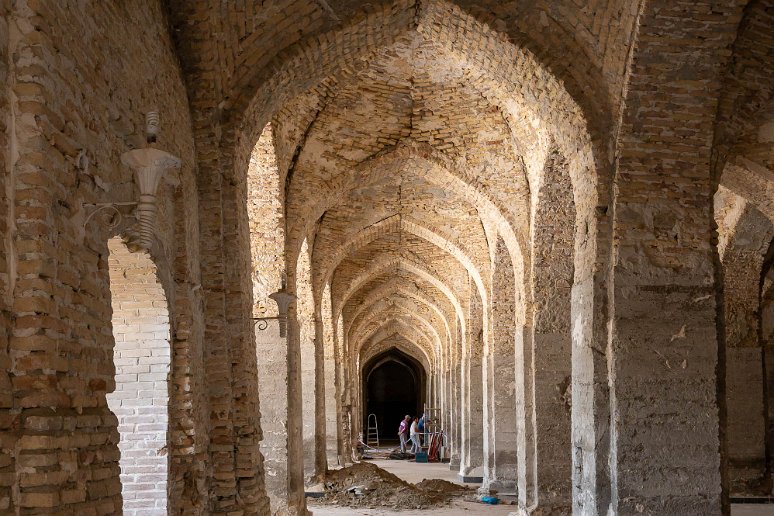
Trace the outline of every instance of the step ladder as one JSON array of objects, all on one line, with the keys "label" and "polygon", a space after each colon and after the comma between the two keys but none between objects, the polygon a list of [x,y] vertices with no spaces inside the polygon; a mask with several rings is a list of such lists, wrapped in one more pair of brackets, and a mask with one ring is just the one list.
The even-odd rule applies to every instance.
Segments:
[{"label": "step ladder", "polygon": [[370,447],[379,447],[379,440],[378,425],[375,413],[368,414],[367,439],[366,444]]}]

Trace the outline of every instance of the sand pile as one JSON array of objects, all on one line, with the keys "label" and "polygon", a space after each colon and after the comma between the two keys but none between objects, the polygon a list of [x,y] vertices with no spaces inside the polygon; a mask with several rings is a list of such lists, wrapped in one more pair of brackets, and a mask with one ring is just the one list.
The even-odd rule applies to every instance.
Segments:
[{"label": "sand pile", "polygon": [[425,480],[415,485],[407,482],[371,463],[361,462],[346,468],[329,472],[324,481],[325,495],[317,501],[326,504],[332,504],[353,507],[388,507],[394,509],[419,509],[448,504],[451,499],[471,492],[468,488],[441,480]]}]

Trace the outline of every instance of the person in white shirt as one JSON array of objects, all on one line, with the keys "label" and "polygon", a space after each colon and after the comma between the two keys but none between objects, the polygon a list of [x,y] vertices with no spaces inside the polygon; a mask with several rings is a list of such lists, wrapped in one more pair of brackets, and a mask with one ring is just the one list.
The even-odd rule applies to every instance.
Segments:
[{"label": "person in white shirt", "polygon": [[412,444],[411,453],[415,454],[422,450],[421,449],[420,437],[416,417],[414,417],[411,424],[410,429],[410,437]]}]

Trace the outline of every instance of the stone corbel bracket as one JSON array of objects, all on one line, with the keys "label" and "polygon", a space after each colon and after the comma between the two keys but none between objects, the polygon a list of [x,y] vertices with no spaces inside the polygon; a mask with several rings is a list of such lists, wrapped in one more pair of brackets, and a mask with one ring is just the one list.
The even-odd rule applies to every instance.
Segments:
[{"label": "stone corbel bracket", "polygon": [[257,323],[256,328],[261,331],[268,329],[268,320],[279,320],[279,336],[283,338],[287,336],[287,317],[290,304],[296,299],[295,295],[288,293],[284,288],[268,296],[278,304],[278,316],[274,317],[255,317],[251,319]]},{"label": "stone corbel bracket", "polygon": [[128,151],[121,156],[122,163],[133,170],[136,183],[140,191],[139,201],[84,204],[84,207],[93,209],[85,218],[83,225],[85,227],[92,218],[99,213],[114,212],[113,216],[104,221],[110,230],[115,229],[121,224],[124,214],[119,210],[119,206],[136,206],[134,217],[137,222],[135,226],[139,237],[137,243],[140,248],[150,250],[155,232],[158,209],[158,201],[157,194],[159,185],[162,178],[170,185],[176,186],[180,183],[177,174],[168,174],[168,171],[181,169],[181,159],[164,151],[150,147]]}]

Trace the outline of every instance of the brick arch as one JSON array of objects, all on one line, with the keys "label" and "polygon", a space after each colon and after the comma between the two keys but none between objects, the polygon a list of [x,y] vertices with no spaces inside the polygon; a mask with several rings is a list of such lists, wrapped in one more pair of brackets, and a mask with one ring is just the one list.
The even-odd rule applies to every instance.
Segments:
[{"label": "brick arch", "polygon": [[414,356],[417,349],[421,352],[420,359],[427,368],[428,378],[432,375],[433,368],[436,360],[432,348],[421,344],[423,338],[416,338],[420,336],[412,327],[399,319],[389,319],[380,326],[374,329],[370,335],[364,340],[364,346],[361,347],[359,354],[355,355],[361,364],[365,363],[377,352],[372,349],[381,342],[397,334],[413,344],[417,348],[409,355]]},{"label": "brick arch", "polygon": [[372,323],[387,312],[407,315],[420,321],[425,328],[429,329],[435,343],[435,350],[438,357],[443,356],[448,341],[442,337],[437,326],[441,321],[436,320],[435,316],[427,316],[419,313],[414,309],[416,305],[411,302],[407,302],[392,298],[393,299],[386,299],[379,303],[373,306],[371,312],[352,328],[347,336],[348,342],[354,343],[356,347],[362,345],[362,332]]},{"label": "brick arch", "polygon": [[448,339],[451,339],[451,332],[449,322],[447,316],[430,297],[423,295],[420,290],[412,291],[407,287],[394,285],[395,284],[386,283],[371,291],[368,295],[361,303],[351,317],[351,322],[344,327],[347,334],[360,315],[365,313],[372,306],[383,298],[391,296],[396,294],[413,300],[426,306],[435,312],[438,317],[443,321],[446,335]]},{"label": "brick arch", "polygon": [[[362,373],[362,367],[370,361],[374,357],[392,347],[396,348],[408,355],[417,359],[425,369],[426,374],[429,378],[432,372],[430,360],[425,351],[422,347],[413,342],[410,337],[405,335],[400,329],[392,328],[393,331],[382,334],[376,339],[369,341],[367,345],[361,348],[361,355],[359,358],[359,368]],[[389,339],[398,335],[402,340],[389,343],[389,347],[385,349],[381,349],[380,344]]]},{"label": "brick arch", "polygon": [[[430,387],[437,362],[433,347],[425,335],[418,331],[410,319],[398,316],[389,318],[383,321],[368,334],[359,352],[350,354],[347,367],[350,378],[359,378],[362,373],[362,367],[376,354],[381,350],[379,344],[396,335],[400,336],[411,346],[402,346],[402,351],[418,360],[425,369],[428,391]],[[352,402],[356,407],[360,402],[360,389],[355,389]],[[353,431],[357,432],[359,425],[359,418],[357,418],[354,425]]]},{"label": "brick arch", "polygon": [[353,281],[341,298],[334,306],[335,321],[341,314],[342,309],[346,304],[350,297],[362,287],[375,278],[398,268],[407,271],[428,282],[444,294],[454,308],[458,319],[464,331],[466,320],[462,306],[454,291],[449,287],[433,273],[420,264],[411,261],[405,258],[388,256],[383,259],[372,264],[372,267],[365,271]]},{"label": "brick arch", "polygon": [[[320,82],[323,78],[345,69],[358,69],[377,49],[391,44],[400,36],[415,29],[430,39],[442,42],[452,54],[456,54],[469,67],[480,70],[480,77],[493,77],[501,85],[491,92],[514,100],[516,91],[522,99],[546,99],[545,91],[554,91],[538,115],[549,122],[545,125],[554,126],[569,135],[586,134],[589,126],[596,127],[596,114],[593,109],[585,114],[580,106],[587,104],[582,97],[573,97],[564,86],[564,77],[557,77],[544,67],[540,59],[524,48],[517,47],[504,36],[450,2],[444,1],[425,1],[418,10],[405,0],[399,0],[395,3],[375,10],[368,19],[356,18],[348,25],[298,43],[280,53],[266,69],[260,70],[255,77],[245,78],[234,87],[235,94],[224,116],[227,123],[224,144],[232,145],[237,127],[241,126],[241,135],[255,142],[255,126],[262,127],[279,106],[302,91]],[[587,137],[585,147],[591,148],[591,138]],[[348,47],[354,43],[355,51]]]},{"label": "brick arch", "polygon": [[[507,211],[504,207],[494,202],[489,195],[478,190],[464,170],[456,165],[441,151],[425,143],[404,140],[397,145],[384,150],[356,166],[353,174],[344,175],[331,185],[332,197],[322,195],[319,202],[309,210],[309,215],[305,227],[298,230],[305,235],[311,228],[310,224],[317,220],[334,202],[333,195],[338,196],[343,192],[377,181],[389,172],[392,163],[415,159],[428,164],[430,168],[417,167],[417,174],[432,183],[448,188],[459,194],[493,222],[504,238],[511,254],[516,259],[515,263],[522,264],[525,259],[522,250],[527,248],[525,229],[520,232],[514,231],[513,226],[516,221],[508,221],[503,214]],[[372,241],[399,223],[400,217],[396,215],[368,227],[345,242],[331,258],[328,265],[323,265],[323,272],[320,276],[316,288],[328,282],[339,263],[354,249],[361,247],[363,243]],[[527,213],[529,199],[524,199],[522,210]],[[525,183],[525,191],[530,188]]]},{"label": "brick arch", "polygon": [[[401,327],[404,335],[410,335],[412,341],[423,347],[429,357],[431,366],[434,367],[437,363],[437,356],[433,344],[426,334],[418,329],[415,324],[415,319],[405,315],[393,315],[387,317],[375,324],[364,334],[363,343],[373,338],[379,339],[381,336],[390,332],[394,332],[393,327]],[[352,356],[357,357],[357,353]]]},{"label": "brick arch", "polygon": [[[605,157],[608,149],[596,146],[602,139],[592,139],[588,131],[591,126],[578,105],[551,73],[542,69],[533,55],[515,47],[504,38],[447,2],[428,2],[418,13],[426,18],[417,23],[432,37],[443,41],[447,50],[471,69],[478,70],[477,80],[488,83],[486,96],[500,99],[513,120],[537,106],[541,113],[530,117],[533,131],[546,129],[545,142],[553,141],[562,148],[571,163],[570,173],[577,190],[576,204],[583,217],[578,226],[586,229],[589,244],[583,247],[585,275],[592,276],[596,250],[596,208],[599,198],[606,199],[607,186],[600,184],[601,196],[597,192],[597,172],[605,175],[610,169],[609,162]],[[262,124],[275,112],[278,105],[288,99],[269,95],[277,92],[290,97],[317,82],[341,66],[350,69],[351,64],[392,42],[398,36],[414,29],[416,24],[413,20],[401,18],[399,8],[393,20],[393,12],[380,11],[378,15],[387,31],[394,29],[393,35],[385,39],[378,34],[363,48],[325,60],[325,65],[314,67],[321,75],[300,85],[292,79],[293,55],[300,59],[297,68],[303,67],[311,56],[322,56],[321,45],[334,54],[343,50],[336,44],[347,39],[336,36],[338,32],[297,45],[298,50],[277,57],[281,67],[267,75],[268,78],[245,111],[240,107],[231,110],[246,124],[228,123],[223,141],[224,158],[222,162],[228,172],[236,163],[235,173],[242,174],[239,170],[246,159],[244,152],[255,138],[255,130],[250,124]],[[471,47],[471,33],[481,38],[481,44]],[[232,149],[243,149],[234,161],[230,153]],[[530,104],[533,99],[539,99],[546,105]],[[554,94],[547,96],[543,92],[551,90]],[[542,71],[533,74],[535,66]],[[281,81],[280,87],[272,81]],[[443,37],[437,38],[438,33],[443,33]],[[237,142],[236,133],[242,139]],[[276,105],[267,102],[270,98]],[[528,155],[536,154],[531,150]]]},{"label": "brick arch", "polygon": [[[410,233],[417,237],[435,245],[446,252],[457,260],[468,272],[473,279],[483,300],[488,299],[487,287],[482,276],[473,262],[458,246],[440,234],[435,229],[429,228],[415,222],[402,217],[398,217],[397,221],[393,219],[385,223],[385,227],[391,226],[398,230]],[[378,232],[370,232],[366,235],[372,240],[378,236]],[[362,242],[360,246],[364,245],[368,242]]]},{"label": "brick arch", "polygon": [[379,311],[372,312],[368,317],[363,320],[353,333],[352,338],[347,341],[356,349],[361,345],[363,341],[371,337],[374,331],[373,326],[375,323],[377,329],[384,325],[386,320],[399,319],[407,322],[412,321],[418,332],[425,336],[426,340],[431,344],[434,350],[434,358],[437,360],[440,353],[440,349],[442,341],[440,335],[434,325],[424,317],[400,305],[385,306]]}]

